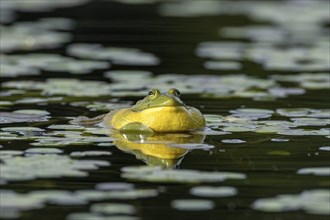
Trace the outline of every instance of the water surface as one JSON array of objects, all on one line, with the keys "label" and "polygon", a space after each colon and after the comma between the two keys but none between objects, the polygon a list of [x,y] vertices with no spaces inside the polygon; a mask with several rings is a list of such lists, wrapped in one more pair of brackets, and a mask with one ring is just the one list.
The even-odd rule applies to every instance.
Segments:
[{"label": "water surface", "polygon": [[[328,219],[330,207],[329,174],[330,103],[329,22],[328,1],[143,1],[86,1],[28,3],[1,1],[1,102],[0,158],[1,162],[1,217],[5,219],[76,219],[264,219]],[[68,121],[80,115],[91,117],[106,113],[116,108],[129,106],[146,95],[150,89],[155,88],[165,91],[173,87],[179,89],[186,104],[200,109],[207,119],[207,130],[193,133],[146,136],[122,136],[108,129],[70,125]]]}]

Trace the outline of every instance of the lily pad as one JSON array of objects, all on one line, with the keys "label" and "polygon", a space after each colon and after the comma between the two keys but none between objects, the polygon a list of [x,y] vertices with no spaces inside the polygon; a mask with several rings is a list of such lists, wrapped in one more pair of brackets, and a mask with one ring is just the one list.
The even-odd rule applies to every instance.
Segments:
[{"label": "lily pad", "polygon": [[252,208],[260,211],[269,212],[281,212],[290,211],[303,210],[308,213],[312,214],[321,215],[329,215],[330,211],[330,204],[329,199],[330,191],[325,189],[319,189],[317,190],[306,190],[299,194],[293,195],[279,195],[275,197],[271,198],[262,198],[258,199],[252,204]]},{"label": "lily pad", "polygon": [[25,149],[25,153],[30,154],[59,154],[63,152],[64,151],[56,148],[30,148],[26,150]]},{"label": "lily pad", "polygon": [[26,132],[41,132],[45,130],[40,128],[34,127],[5,127],[1,128],[2,131],[13,132],[23,132],[21,131]]},{"label": "lily pad", "polygon": [[133,216],[117,215],[107,216],[103,216],[98,213],[95,213],[81,212],[79,213],[72,213],[68,215],[66,219],[69,220],[138,220],[139,218]]},{"label": "lily pad", "polygon": [[201,197],[228,197],[233,196],[237,194],[237,189],[233,187],[225,186],[218,186],[220,187],[212,186],[197,186],[190,189],[190,194]]},{"label": "lily pad", "polygon": [[134,188],[134,185],[130,183],[122,182],[106,182],[102,183],[98,183],[96,186],[96,189],[101,190],[130,190]]},{"label": "lily pad", "polygon": [[235,144],[239,144],[247,142],[246,141],[238,139],[223,139],[225,140],[220,141],[224,143]]},{"label": "lily pad", "polygon": [[74,157],[78,157],[93,156],[100,156],[111,155],[111,152],[107,151],[75,151],[70,153],[70,156]]},{"label": "lily pad", "polygon": [[104,60],[110,60],[113,64],[125,65],[150,66],[157,65],[161,62],[154,54],[144,52],[138,49],[132,48],[105,47],[101,45],[97,44],[71,44],[67,49],[67,53],[70,55],[81,58],[93,59]]},{"label": "lily pad", "polygon": [[298,170],[297,173],[299,174],[308,175],[308,174],[320,176],[330,176],[330,167],[315,167],[311,168],[303,168]]},{"label": "lily pad", "polygon": [[151,182],[163,182],[186,183],[190,183],[211,182],[221,182],[227,179],[244,179],[246,178],[245,174],[240,173],[228,172],[212,172],[189,170],[166,170],[159,167],[146,167],[143,166],[139,167],[124,167],[122,170],[123,172],[121,176],[128,179],[139,180]]},{"label": "lily pad", "polygon": [[136,210],[134,206],[132,205],[120,203],[96,203],[98,204],[93,204],[90,209],[92,212],[96,213],[100,213],[109,215],[118,214],[125,214],[130,215],[135,214]]},{"label": "lily pad", "polygon": [[204,67],[209,70],[238,70],[242,69],[242,64],[238,62],[230,61],[215,61],[211,60],[213,61],[207,61],[204,63]]},{"label": "lily pad", "polygon": [[1,107],[6,106],[10,106],[14,104],[13,102],[9,101],[0,101],[0,105]]},{"label": "lily pad", "polygon": [[288,129],[281,131],[277,132],[277,134],[287,135],[292,136],[310,136],[308,135],[315,136],[324,136],[329,135],[329,132],[324,130],[320,130],[302,129]]},{"label": "lily pad", "polygon": [[111,70],[113,71],[108,71],[104,73],[104,77],[109,78],[115,81],[120,82],[127,82],[127,79],[143,81],[147,78],[147,79],[152,77],[153,75],[152,73],[147,71],[131,70]]},{"label": "lily pad", "polygon": [[98,61],[78,60],[67,60],[66,62],[60,61],[55,61],[51,62],[46,66],[42,68],[47,71],[58,72],[68,72],[74,74],[88,74],[97,69],[107,69],[111,66],[108,62]]},{"label": "lily pad", "polygon": [[76,130],[81,131],[79,130],[84,130],[84,127],[82,126],[76,125],[72,125],[64,124],[62,125],[58,124],[56,125],[52,125],[48,126],[49,129],[60,130]]},{"label": "lily pad", "polygon": [[21,50],[35,50],[42,49],[55,48],[61,45],[70,41],[72,36],[68,33],[61,33],[49,30],[43,29],[38,28],[36,23],[24,24],[24,26],[18,23],[10,26],[2,26],[2,30],[1,37],[3,43],[1,49],[2,52],[11,52]]},{"label": "lily pad", "polygon": [[277,109],[276,112],[277,114],[288,117],[300,117],[307,116],[311,111],[311,109],[305,108],[285,108],[281,109]]},{"label": "lily pad", "polygon": [[330,146],[324,146],[322,147],[318,148],[323,151],[330,151]]},{"label": "lily pad", "polygon": [[13,156],[20,155],[24,154],[24,152],[19,150],[1,150],[0,153],[1,156],[5,155],[9,155]]},{"label": "lily pad", "polygon": [[50,113],[48,111],[44,110],[29,109],[26,109],[22,110],[17,110],[12,113],[23,114],[27,114],[42,116],[49,115]]},{"label": "lily pad", "polygon": [[23,122],[37,122],[48,121],[49,116],[31,114],[19,113],[4,112],[0,112],[0,124],[5,124]]},{"label": "lily pad", "polygon": [[10,158],[3,158],[3,163],[1,167],[1,179],[8,181],[18,181],[31,180],[39,178],[56,178],[65,176],[78,177],[83,177],[89,174],[85,171],[81,170],[93,170],[98,169],[99,166],[109,166],[109,163],[105,161],[87,160],[81,161],[70,159],[69,157],[55,154],[30,154],[30,157],[25,157],[17,156]]},{"label": "lily pad", "polygon": [[194,199],[177,199],[179,200],[174,200],[171,202],[171,206],[175,209],[182,211],[201,211],[212,210],[215,206],[214,202],[210,200]]}]

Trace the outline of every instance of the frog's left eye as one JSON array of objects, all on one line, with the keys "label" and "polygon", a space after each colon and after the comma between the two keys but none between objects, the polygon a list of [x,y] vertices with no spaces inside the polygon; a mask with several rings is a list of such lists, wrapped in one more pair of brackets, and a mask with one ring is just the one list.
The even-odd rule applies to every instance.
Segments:
[{"label": "frog's left eye", "polygon": [[154,89],[150,91],[149,90],[148,95],[152,98],[156,98],[158,95],[159,97],[160,91],[156,89]]},{"label": "frog's left eye", "polygon": [[180,97],[181,94],[180,91],[174,88],[171,89],[167,92],[170,94],[176,95],[174,96]]}]

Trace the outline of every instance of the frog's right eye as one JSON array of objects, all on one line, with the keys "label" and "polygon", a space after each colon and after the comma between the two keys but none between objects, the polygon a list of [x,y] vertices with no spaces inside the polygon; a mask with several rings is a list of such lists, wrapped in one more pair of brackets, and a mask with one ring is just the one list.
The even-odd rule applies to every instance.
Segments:
[{"label": "frog's right eye", "polygon": [[175,97],[180,97],[181,94],[180,91],[174,88],[173,88],[169,90],[168,93],[177,96]]}]

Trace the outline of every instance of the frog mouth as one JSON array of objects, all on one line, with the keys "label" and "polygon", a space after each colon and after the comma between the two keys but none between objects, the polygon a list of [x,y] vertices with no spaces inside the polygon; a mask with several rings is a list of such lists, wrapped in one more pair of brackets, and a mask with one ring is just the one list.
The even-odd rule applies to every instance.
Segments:
[{"label": "frog mouth", "polygon": [[169,99],[165,102],[161,104],[163,105],[157,106],[154,107],[180,107],[178,106],[186,107],[184,103],[177,101],[179,100],[173,99]]},{"label": "frog mouth", "polygon": [[131,110],[136,112],[143,111],[148,109],[161,108],[172,107],[170,108],[178,107],[182,107],[186,108],[186,105],[180,100],[173,98],[169,98],[171,99],[163,100],[158,104],[153,103],[149,103],[145,106],[133,106],[131,109]]}]

